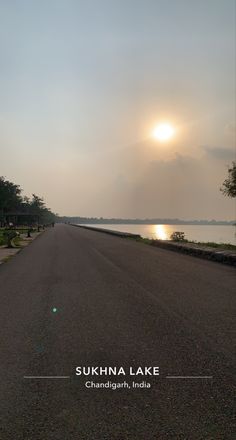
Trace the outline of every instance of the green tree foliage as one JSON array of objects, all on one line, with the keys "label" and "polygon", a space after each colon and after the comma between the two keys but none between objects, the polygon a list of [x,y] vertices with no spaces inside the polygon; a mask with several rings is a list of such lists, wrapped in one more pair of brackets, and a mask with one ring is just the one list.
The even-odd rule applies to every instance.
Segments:
[{"label": "green tree foliage", "polygon": [[42,198],[38,197],[36,194],[32,194],[32,198],[31,201],[29,201],[28,205],[31,213],[34,214],[39,215],[46,209],[45,204]]},{"label": "green tree foliage", "polygon": [[221,190],[223,194],[228,196],[232,198],[235,198],[236,196],[236,163],[234,160],[232,164],[228,169],[228,176],[225,180],[222,185]]},{"label": "green tree foliage", "polygon": [[44,200],[36,195],[37,194],[32,194],[32,198],[27,197],[22,195],[22,190],[19,185],[17,185],[7,180],[3,177],[0,177],[0,217],[4,217],[5,214],[14,213],[22,213],[27,214],[34,215],[38,218],[40,223],[45,224],[55,222],[56,216],[50,209],[46,207]]},{"label": "green tree foliage", "polygon": [[21,191],[22,191],[19,185],[17,185],[7,180],[3,177],[0,177],[0,211],[5,212],[10,212],[16,210],[20,208],[22,202]]},{"label": "green tree foliage", "polygon": [[55,222],[56,216],[55,214],[51,212],[51,210],[46,207],[43,198],[38,197],[36,194],[32,194],[32,198],[28,203],[28,208],[30,213],[33,214],[38,215],[41,223],[50,223]]}]

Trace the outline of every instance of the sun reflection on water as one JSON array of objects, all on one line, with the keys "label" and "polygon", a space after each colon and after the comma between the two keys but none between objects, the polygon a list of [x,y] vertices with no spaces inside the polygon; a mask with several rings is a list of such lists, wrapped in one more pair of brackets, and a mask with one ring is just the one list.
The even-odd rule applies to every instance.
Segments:
[{"label": "sun reflection on water", "polygon": [[154,230],[155,238],[161,240],[167,240],[168,238],[167,228],[166,225],[154,225]]}]

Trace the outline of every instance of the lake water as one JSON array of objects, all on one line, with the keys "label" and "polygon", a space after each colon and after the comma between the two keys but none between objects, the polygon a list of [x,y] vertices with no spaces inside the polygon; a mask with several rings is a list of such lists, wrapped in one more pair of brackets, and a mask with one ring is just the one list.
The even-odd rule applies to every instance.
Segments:
[{"label": "lake water", "polygon": [[236,245],[236,226],[218,225],[175,225],[157,224],[153,225],[121,224],[95,224],[86,226],[94,226],[99,228],[108,229],[125,232],[135,233],[147,238],[159,239],[168,240],[173,232],[178,231],[184,232],[186,239],[193,241],[205,242],[228,243]]}]

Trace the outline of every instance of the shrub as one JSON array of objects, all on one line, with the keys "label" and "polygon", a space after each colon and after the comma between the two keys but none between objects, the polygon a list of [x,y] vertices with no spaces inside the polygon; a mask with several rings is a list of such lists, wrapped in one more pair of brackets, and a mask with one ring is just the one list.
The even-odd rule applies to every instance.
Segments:
[{"label": "shrub", "polygon": [[186,241],[185,234],[185,233],[180,231],[176,231],[172,233],[170,238],[171,238],[172,241],[180,242],[181,241]]},{"label": "shrub", "polygon": [[12,247],[12,243],[11,242],[17,235],[17,233],[16,232],[12,230],[13,231],[8,230],[10,231],[4,231],[3,235],[6,243],[8,245],[6,246],[10,248]]}]

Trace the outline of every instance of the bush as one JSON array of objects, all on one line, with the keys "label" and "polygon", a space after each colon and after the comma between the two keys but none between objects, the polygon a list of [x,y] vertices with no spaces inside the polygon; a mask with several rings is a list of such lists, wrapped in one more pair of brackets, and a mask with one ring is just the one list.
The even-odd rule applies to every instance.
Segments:
[{"label": "bush", "polygon": [[7,244],[6,243],[6,241],[2,233],[0,233],[0,246]]},{"label": "bush", "polygon": [[18,235],[15,231],[11,230],[13,231],[8,230],[10,231],[4,231],[3,235],[5,242],[10,249],[12,247],[12,243],[10,242]]},{"label": "bush", "polygon": [[185,234],[185,233],[180,231],[176,231],[172,233],[170,238],[171,238],[172,241],[180,242],[181,240],[181,242],[186,241]]}]

